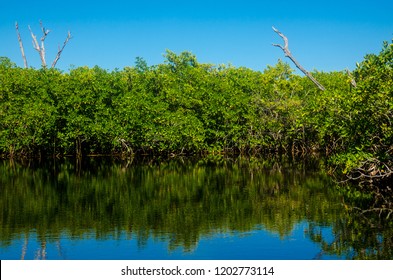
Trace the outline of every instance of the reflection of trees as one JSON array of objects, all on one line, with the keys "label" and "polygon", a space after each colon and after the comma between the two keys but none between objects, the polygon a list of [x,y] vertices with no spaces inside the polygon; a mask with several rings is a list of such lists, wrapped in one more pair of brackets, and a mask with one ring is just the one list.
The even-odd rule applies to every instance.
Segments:
[{"label": "reflection of trees", "polygon": [[[0,178],[1,188],[0,205],[2,209],[1,221],[2,226],[0,235],[3,246],[8,246],[15,235],[20,235],[35,230],[41,245],[40,257],[44,256],[48,236],[54,241],[59,240],[62,234],[75,238],[84,238],[85,234],[93,232],[97,239],[120,238],[121,233],[135,236],[142,247],[150,237],[169,242],[169,250],[181,246],[186,250],[193,250],[201,237],[219,232],[234,231],[248,231],[260,226],[283,237],[289,234],[298,222],[305,220],[321,225],[333,225],[340,234],[338,225],[343,214],[336,191],[329,186],[329,179],[311,166],[300,163],[276,163],[261,159],[212,160],[208,158],[200,161],[167,161],[136,164],[108,162],[104,159],[87,160],[79,164],[78,168],[68,161],[54,162],[46,166],[31,166],[27,168],[17,164],[12,166],[5,162],[0,163]],[[312,234],[310,229],[310,238],[316,242]]]},{"label": "reflection of trees", "polygon": [[[41,260],[46,260],[47,258],[47,247],[48,241],[46,237],[39,236],[39,247],[35,249],[34,254],[34,259]],[[29,233],[25,233],[23,239],[23,243],[21,251],[21,255],[20,259],[23,260],[26,258],[27,250],[28,252],[30,234]],[[59,238],[56,238],[55,242],[56,246],[56,249],[60,257],[64,259],[64,256],[61,243]]]},{"label": "reflection of trees", "polygon": [[393,226],[392,221],[388,222],[375,217],[367,218],[363,216],[354,215],[352,216],[347,216],[333,223],[333,231],[335,238],[331,241],[327,240],[327,237],[323,234],[320,226],[312,223],[309,224],[309,229],[307,233],[310,239],[321,247],[321,251],[320,255],[336,255],[341,256],[347,259],[358,259],[362,260],[367,259],[373,260],[392,259],[393,255]]}]

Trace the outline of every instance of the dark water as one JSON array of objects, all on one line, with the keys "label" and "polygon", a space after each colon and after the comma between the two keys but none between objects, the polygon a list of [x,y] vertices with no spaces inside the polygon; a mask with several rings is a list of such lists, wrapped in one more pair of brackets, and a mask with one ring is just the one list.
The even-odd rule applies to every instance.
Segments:
[{"label": "dark water", "polygon": [[378,226],[361,216],[350,214],[343,205],[343,199],[328,176],[321,172],[317,161],[311,163],[267,160],[251,158],[224,159],[220,158],[161,160],[146,159],[122,161],[102,158],[88,158],[79,163],[72,159],[57,161],[20,163],[9,161],[0,161],[0,206],[1,210],[0,259],[115,259],[312,259],[392,259],[393,230],[387,226]]}]

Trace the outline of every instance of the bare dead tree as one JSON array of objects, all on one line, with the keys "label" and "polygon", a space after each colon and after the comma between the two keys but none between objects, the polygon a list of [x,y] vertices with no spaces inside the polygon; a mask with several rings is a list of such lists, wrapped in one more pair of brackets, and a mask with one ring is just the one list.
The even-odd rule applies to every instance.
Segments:
[{"label": "bare dead tree", "polygon": [[18,39],[19,45],[21,52],[24,63],[24,67],[27,68],[28,68],[28,65],[26,57],[24,51],[24,49],[22,41],[19,30],[18,22],[16,22],[15,25],[16,30]]},{"label": "bare dead tree", "polygon": [[288,57],[296,66],[296,67],[304,73],[320,90],[324,91],[325,89],[309,72],[302,67],[292,55],[288,48],[288,40],[286,36],[285,36],[278,30],[274,27],[272,27],[275,32],[284,40],[284,46],[278,44],[274,44],[272,45],[282,49],[286,57]]},{"label": "bare dead tree", "polygon": [[[45,68],[47,67],[46,59],[46,55],[45,44],[44,42],[47,36],[50,32],[50,30],[45,28],[40,20],[40,24],[41,28],[43,34],[41,38],[40,37],[41,44],[39,44],[36,36],[32,31],[29,25],[28,28],[29,28],[32,38],[33,48],[39,53],[41,61],[42,67]],[[55,67],[65,47],[71,38],[72,38],[69,30],[66,38],[61,49],[59,45],[59,48],[57,54],[51,66],[53,68]]]},{"label": "bare dead tree", "polygon": [[62,52],[70,39],[72,38],[71,35],[70,31],[68,31],[67,37],[64,42],[62,48],[59,47],[61,46],[59,46],[57,54],[53,62],[51,67],[54,68],[56,64],[60,58]]},{"label": "bare dead tree", "polygon": [[42,67],[46,68],[45,51],[45,47],[44,42],[46,38],[47,35],[49,34],[50,30],[44,28],[42,24],[42,21],[40,21],[40,24],[43,35],[40,40],[41,42],[41,46],[38,42],[36,36],[32,31],[29,25],[28,28],[29,28],[32,38],[33,48],[39,53],[42,65]]}]

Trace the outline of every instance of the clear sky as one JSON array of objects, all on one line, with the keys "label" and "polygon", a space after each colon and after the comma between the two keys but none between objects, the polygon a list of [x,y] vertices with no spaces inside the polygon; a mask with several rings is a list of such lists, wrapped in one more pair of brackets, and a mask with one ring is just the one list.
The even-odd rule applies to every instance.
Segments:
[{"label": "clear sky", "polygon": [[18,21],[29,65],[36,68],[40,67],[39,55],[32,47],[28,26],[40,37],[40,19],[51,32],[46,39],[47,60],[50,65],[56,54],[58,45],[62,45],[69,29],[74,36],[65,49],[57,65],[61,70],[67,70],[74,66],[98,66],[110,70],[134,65],[136,56],[143,57],[150,66],[164,62],[163,55],[166,49],[176,52],[191,51],[201,63],[228,64],[262,70],[268,65],[274,65],[279,58],[291,64],[279,48],[273,47],[272,43],[282,44],[282,39],[270,29],[273,25],[288,37],[290,50],[297,60],[308,70],[332,71],[355,68],[356,62],[360,62],[366,53],[378,53],[381,49],[383,41],[390,41],[393,37],[393,0],[357,1],[334,0],[324,1],[259,1],[243,0],[239,1],[227,0],[172,0],[160,1],[138,0],[84,1],[69,0],[65,1],[47,0],[14,1],[0,0],[0,56],[6,56],[19,66],[23,65],[14,24]]}]

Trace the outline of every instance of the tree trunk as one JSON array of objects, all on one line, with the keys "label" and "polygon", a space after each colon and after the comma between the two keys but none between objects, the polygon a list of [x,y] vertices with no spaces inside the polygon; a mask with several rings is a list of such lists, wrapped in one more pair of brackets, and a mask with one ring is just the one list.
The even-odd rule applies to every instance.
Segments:
[{"label": "tree trunk", "polygon": [[24,49],[21,37],[20,35],[18,23],[16,21],[15,26],[16,30],[19,44],[22,56],[24,63],[24,67],[27,68],[28,68],[28,65],[26,57],[24,51]]},{"label": "tree trunk", "polygon": [[78,136],[76,140],[76,148],[75,146],[76,150],[76,156],[77,158],[81,158],[82,156],[82,140],[80,136]]}]

